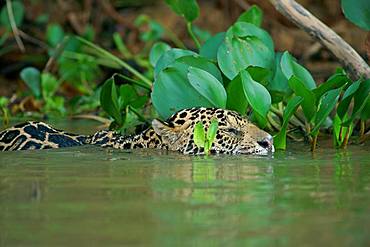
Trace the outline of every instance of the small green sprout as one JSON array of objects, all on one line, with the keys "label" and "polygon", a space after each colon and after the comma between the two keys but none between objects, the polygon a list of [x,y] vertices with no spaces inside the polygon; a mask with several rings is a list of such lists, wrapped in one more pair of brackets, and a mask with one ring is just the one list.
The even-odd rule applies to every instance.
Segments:
[{"label": "small green sprout", "polygon": [[194,141],[197,147],[201,147],[204,148],[204,151],[206,155],[208,155],[210,151],[213,142],[216,136],[218,127],[218,122],[216,119],[212,119],[211,123],[209,127],[206,136],[205,130],[203,125],[200,121],[195,125],[194,132]]}]

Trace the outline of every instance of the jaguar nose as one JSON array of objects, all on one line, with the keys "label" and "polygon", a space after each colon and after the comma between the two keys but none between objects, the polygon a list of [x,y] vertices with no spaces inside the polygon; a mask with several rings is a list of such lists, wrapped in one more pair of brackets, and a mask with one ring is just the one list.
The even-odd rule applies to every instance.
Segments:
[{"label": "jaguar nose", "polygon": [[265,137],[261,140],[256,142],[261,146],[261,147],[266,149],[271,152],[274,152],[273,139],[274,138],[270,135],[269,135]]}]

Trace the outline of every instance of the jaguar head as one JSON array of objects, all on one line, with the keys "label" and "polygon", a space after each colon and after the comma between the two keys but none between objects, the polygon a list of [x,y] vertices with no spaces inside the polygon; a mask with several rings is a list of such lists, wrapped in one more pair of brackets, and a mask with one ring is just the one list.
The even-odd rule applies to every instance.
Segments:
[{"label": "jaguar head", "polygon": [[196,146],[194,142],[194,128],[197,122],[201,122],[207,131],[213,118],[218,121],[218,128],[216,137],[211,147],[210,153],[245,154],[252,154],[265,155],[274,152],[273,139],[271,135],[260,129],[238,113],[233,111],[215,108],[193,108],[181,110],[164,122],[156,119],[152,121],[152,126],[157,135],[161,136],[163,144],[168,146],[169,149],[179,151],[185,154],[204,154],[204,149]]}]

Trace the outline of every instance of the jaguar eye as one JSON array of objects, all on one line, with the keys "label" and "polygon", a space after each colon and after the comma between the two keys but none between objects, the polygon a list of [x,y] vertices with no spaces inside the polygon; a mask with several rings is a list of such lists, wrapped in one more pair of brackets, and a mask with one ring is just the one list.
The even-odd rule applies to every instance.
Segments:
[{"label": "jaguar eye", "polygon": [[227,131],[237,136],[240,136],[241,135],[241,131],[237,129],[233,128],[228,128]]}]

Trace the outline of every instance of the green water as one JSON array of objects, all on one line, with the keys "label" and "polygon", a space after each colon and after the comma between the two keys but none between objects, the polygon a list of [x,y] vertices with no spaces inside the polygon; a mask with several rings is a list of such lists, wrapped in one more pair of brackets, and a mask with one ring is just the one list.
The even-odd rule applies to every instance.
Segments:
[{"label": "green water", "polygon": [[0,153],[0,246],[126,246],[130,245],[153,246],[370,246],[370,146],[352,146],[346,151],[339,151],[329,148],[322,148],[314,155],[307,151],[307,146],[294,144],[288,152],[279,152],[269,157],[243,156],[213,156],[207,159],[157,151],[111,151],[94,147],[71,148],[67,149]]}]

